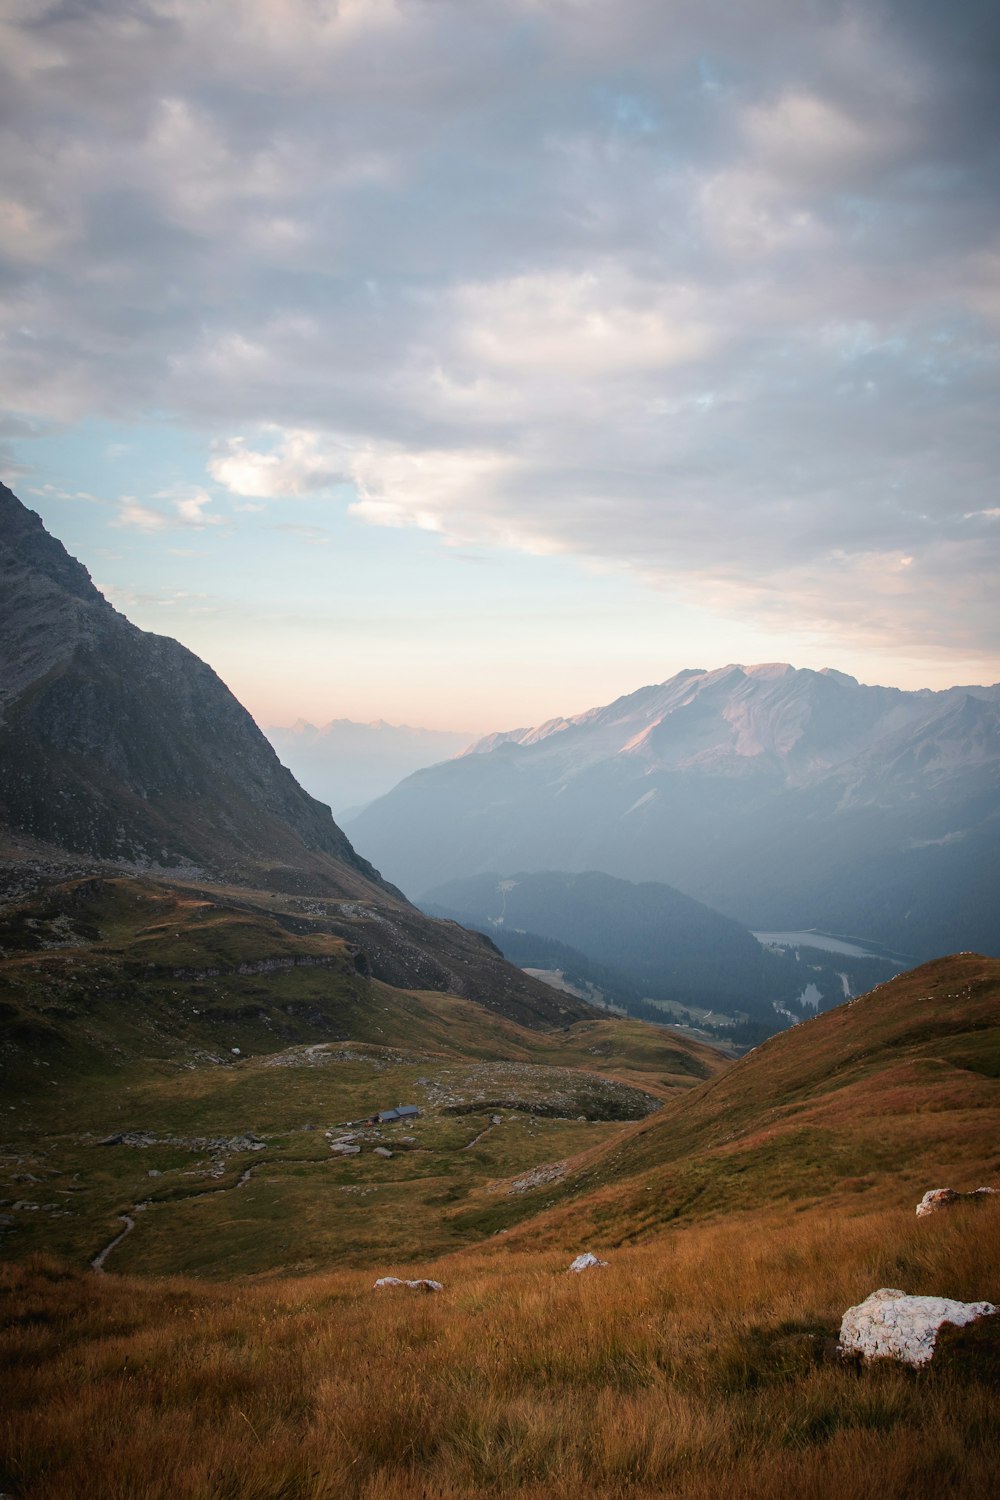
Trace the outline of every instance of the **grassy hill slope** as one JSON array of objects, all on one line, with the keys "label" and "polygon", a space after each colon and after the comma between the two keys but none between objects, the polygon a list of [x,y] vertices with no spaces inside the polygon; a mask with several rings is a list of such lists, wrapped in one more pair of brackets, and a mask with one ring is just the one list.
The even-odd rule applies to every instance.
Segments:
[{"label": "grassy hill slope", "polygon": [[1000,961],[964,953],[927,964],[763,1043],[727,1072],[703,1084],[580,1170],[560,1191],[574,1200],[532,1227],[533,1242],[564,1232],[566,1218],[610,1245],[642,1240],[671,1225],[784,1201],[853,1211],[872,1202],[913,1205],[928,1186],[950,1185],[960,1189],[996,1182],[1000,1166],[995,1124],[1000,1116]]},{"label": "grassy hill slope", "polygon": [[[0,1439],[0,1485],[19,1500],[201,1500],[205,1495],[317,1500],[663,1500],[961,1500],[993,1494],[1000,1455],[1000,1318],[945,1333],[927,1371],[845,1365],[830,1353],[843,1311],[880,1286],[1000,1304],[1000,1204],[994,1198],[917,1220],[913,1205],[927,1187],[996,1184],[1000,964],[962,954],[925,967],[775,1039],[728,1068],[712,1054],[635,1023],[602,1019],[539,1035],[457,997],[400,993],[373,983],[369,1007],[394,1043],[308,1044],[210,1066],[161,1058],[151,1070],[121,1060],[113,1088],[95,1079],[74,1093],[39,1082],[26,1098],[40,1123],[7,1146],[6,1168],[40,1203],[18,1243],[59,1249],[11,1263],[0,1277],[0,1355],[9,1412]],[[361,1154],[338,1160],[316,1124],[423,1089],[418,1123],[361,1136]],[[112,1233],[116,1208],[143,1194],[148,1203],[100,1276],[77,1269],[85,1236]],[[180,1132],[229,1130],[235,1121],[257,1129],[264,1151],[179,1139]],[[372,1289],[379,1275],[433,1276],[445,1285],[438,1296]],[[151,1140],[98,1144],[97,1122],[111,1117],[118,1132],[144,1124]],[[565,1274],[571,1256],[591,1247],[611,1263],[579,1278]],[[620,1117],[578,1119],[576,1088]],[[272,1271],[221,1283],[218,1274]]]},{"label": "grassy hill slope", "polygon": [[[114,1268],[218,1275],[363,1263],[372,1253],[412,1256],[469,1244],[536,1211],[535,1185],[508,1193],[509,1181],[607,1142],[679,1088],[688,1089],[726,1063],[714,1050],[658,1029],[575,1006],[546,986],[517,978],[487,941],[445,922],[437,951],[452,954],[453,991],[402,989],[372,976],[372,944],[384,969],[407,938],[404,912],[395,920],[352,904],[346,921],[337,904],[120,879],[88,878],[63,884],[3,913],[0,931],[0,1071],[11,1108],[0,1114],[0,1187],[5,1251],[18,1257],[43,1248],[85,1265],[142,1204],[141,1228],[115,1251]],[[331,1141],[350,1124],[401,1101],[420,1106],[417,1124],[362,1131],[360,1153],[332,1153]],[[479,1202],[491,1182],[505,1184]]]}]

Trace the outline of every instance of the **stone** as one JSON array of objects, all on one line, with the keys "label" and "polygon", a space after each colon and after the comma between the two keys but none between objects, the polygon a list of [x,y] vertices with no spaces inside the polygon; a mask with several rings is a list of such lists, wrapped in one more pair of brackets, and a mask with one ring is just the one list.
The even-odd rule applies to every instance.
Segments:
[{"label": "stone", "polygon": [[609,1263],[590,1252],[586,1252],[577,1256],[568,1268],[569,1272],[580,1273],[591,1268],[607,1266]]},{"label": "stone", "polygon": [[981,1187],[968,1193],[962,1193],[949,1188],[944,1188],[927,1191],[916,1208],[916,1217],[925,1216],[949,1207],[959,1202],[982,1202],[988,1197],[996,1194],[998,1190],[988,1187]]},{"label": "stone", "polygon": [[383,1146],[378,1146],[374,1148],[374,1153],[384,1158],[388,1159],[392,1157],[393,1153],[391,1150]]},{"label": "stone", "polygon": [[544,1164],[535,1168],[513,1180],[507,1190],[508,1195],[520,1194],[559,1180],[566,1174],[568,1164],[565,1160],[560,1162]]},{"label": "stone", "polygon": [[379,1278],[374,1284],[374,1289],[405,1287],[430,1293],[440,1292],[444,1290],[443,1284],[435,1280],[426,1279],[405,1280],[391,1276]]},{"label": "stone", "polygon": [[345,1142],[335,1142],[331,1144],[331,1150],[337,1154],[346,1155],[351,1155],[360,1154],[362,1148],[358,1145]]},{"label": "stone", "polygon": [[847,1310],[842,1320],[838,1347],[842,1355],[858,1355],[865,1359],[893,1358],[917,1369],[931,1361],[938,1331],[945,1322],[962,1326],[985,1316],[995,1315],[998,1308],[987,1302],[966,1303],[942,1297],[912,1296],[898,1289],[882,1288],[873,1293],[862,1303]]}]

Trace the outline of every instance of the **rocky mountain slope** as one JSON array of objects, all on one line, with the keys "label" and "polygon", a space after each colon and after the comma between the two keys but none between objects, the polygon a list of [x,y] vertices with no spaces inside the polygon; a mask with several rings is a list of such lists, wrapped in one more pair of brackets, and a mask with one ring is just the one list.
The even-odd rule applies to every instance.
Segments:
[{"label": "rocky mountain slope", "polygon": [[10,831],[75,852],[164,869],[193,866],[217,877],[252,878],[271,887],[317,888],[345,896],[397,897],[368,862],[359,857],[326,808],[299,788],[250,717],[211,669],[176,641],[139,630],[106,601],[83,568],[5,486],[0,486],[0,814]]},{"label": "rocky mountain slope", "polygon": [[348,824],[354,836],[388,874],[418,895],[450,879],[494,870],[598,870],[627,879],[664,881],[752,927],[818,928],[860,935],[918,957],[966,947],[1000,952],[1000,686],[913,692],[866,686],[839,672],[813,672],[777,665],[689,671],[576,717],[488,738],[459,759],[416,773]]},{"label": "rocky mountain slope", "polygon": [[138,630],[103,598],[84,569],[6,487],[0,486],[0,882],[14,895],[54,876],[112,872],[268,892],[271,907],[288,898],[333,901],[329,930],[364,952],[371,974],[397,985],[467,994],[531,1025],[555,1024],[589,1009],[516,971],[481,937],[424,917],[357,852],[324,806],[301,789],[252,720],[211,668],[175,641]]}]

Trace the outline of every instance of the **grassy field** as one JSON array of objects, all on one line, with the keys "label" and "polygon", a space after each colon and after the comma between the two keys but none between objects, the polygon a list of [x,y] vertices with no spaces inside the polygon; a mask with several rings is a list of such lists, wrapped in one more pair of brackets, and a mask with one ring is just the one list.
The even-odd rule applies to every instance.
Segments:
[{"label": "grassy field", "polygon": [[878,1286],[1000,1302],[1000,1209],[988,1206],[917,1221],[911,1209],[842,1215],[772,1210],[667,1233],[651,1244],[610,1253],[608,1267],[573,1277],[565,1268],[582,1243],[567,1237],[560,1250],[515,1252],[504,1244],[396,1269],[444,1282],[442,1295],[372,1290],[373,1275],[355,1271],[219,1285],[194,1280],[81,1275],[42,1258],[4,1272],[2,1356],[6,1373],[0,1484],[19,1500],[453,1500],[490,1495],[556,1500],[667,1496],[756,1500],[932,1500],[993,1495],[1000,1461],[999,1349],[988,1323],[963,1333],[921,1374],[893,1365],[857,1369],[827,1357],[841,1314]]},{"label": "grassy field", "polygon": [[[443,1253],[513,1226],[554,1199],[544,1183],[507,1191],[532,1169],[584,1160],[678,1091],[686,1091],[727,1064],[716,1052],[657,1028],[597,1014],[545,1031],[528,1029],[463,995],[397,989],[364,975],[344,941],[280,910],[271,914],[142,882],[114,881],[73,885],[59,899],[8,914],[0,928],[0,1019],[5,1029],[0,1061],[7,1107],[0,1111],[0,1233],[5,1254],[19,1259],[41,1249],[84,1267],[121,1231],[123,1214],[136,1225],[106,1263],[109,1270],[225,1276],[367,1264],[374,1256]],[[419,1106],[417,1123],[359,1132],[360,1155],[340,1156],[330,1149],[339,1128],[401,1101]]]},{"label": "grassy field", "polygon": [[[1000,1318],[948,1337],[929,1370],[851,1366],[830,1355],[843,1311],[881,1286],[1000,1303],[1000,1204],[990,1200],[917,1221],[913,1208],[927,1187],[996,1185],[1000,1171],[1000,962],[965,955],[920,969],[769,1041],[736,1063],[661,1029],[604,1015],[532,1031],[462,995],[398,990],[367,977],[338,938],[170,899],[166,912],[112,907],[88,933],[83,922],[10,934],[0,973],[7,1025],[5,1107],[0,1116],[0,1214],[7,1260],[0,1279],[0,1493],[12,1500],[467,1500],[491,1496],[543,1500],[743,1497],[747,1500],[901,1500],[993,1496],[1000,1467]],[[375,1277],[392,1274],[441,1280],[441,1295],[372,1290]],[[418,1105],[416,1121],[373,1127],[357,1122],[399,1101]],[[565,1269],[583,1248],[601,1252],[611,1264],[576,1278]],[[86,1267],[130,1223],[98,1275]]]}]

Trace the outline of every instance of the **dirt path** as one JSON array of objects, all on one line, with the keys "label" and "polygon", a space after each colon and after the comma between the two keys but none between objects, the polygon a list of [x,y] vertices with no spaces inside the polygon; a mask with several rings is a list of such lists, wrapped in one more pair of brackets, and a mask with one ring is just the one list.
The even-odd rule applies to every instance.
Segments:
[{"label": "dirt path", "polygon": [[[135,1220],[130,1214],[121,1214],[119,1219],[126,1227],[110,1241],[91,1261],[91,1266],[94,1271],[100,1273],[104,1273],[104,1263],[110,1252],[126,1238],[135,1228]],[[139,1205],[136,1205],[134,1211],[138,1211]]]},{"label": "dirt path", "polygon": [[469,1142],[462,1149],[467,1150],[472,1149],[480,1141],[494,1129],[496,1128],[496,1122],[492,1120]]},{"label": "dirt path", "polygon": [[[110,1241],[91,1261],[91,1268],[98,1273],[104,1273],[104,1264],[108,1256],[136,1227],[136,1219],[131,1215],[139,1213],[151,1206],[149,1200],[134,1205],[131,1214],[123,1213],[117,1217],[126,1227]],[[163,1200],[167,1202],[186,1201],[191,1198],[196,1198],[234,1191],[244,1187],[250,1179],[252,1173],[261,1163],[255,1162],[244,1169],[236,1182],[228,1186],[201,1190],[190,1194],[184,1194],[182,1199]]]}]

